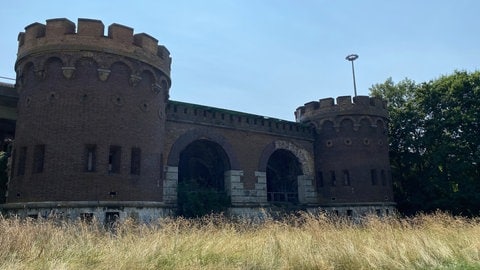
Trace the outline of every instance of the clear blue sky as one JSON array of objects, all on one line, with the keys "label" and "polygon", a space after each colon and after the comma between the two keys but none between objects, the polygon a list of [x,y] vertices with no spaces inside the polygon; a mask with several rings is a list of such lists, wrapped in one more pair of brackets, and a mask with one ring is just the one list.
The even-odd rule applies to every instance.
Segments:
[{"label": "clear blue sky", "polygon": [[358,95],[368,95],[371,85],[383,82],[390,76],[396,82],[407,77],[418,82],[428,81],[457,70],[475,71],[480,69],[480,0],[365,0],[361,1],[287,0],[262,0],[134,1],[117,0],[113,1],[88,0],[78,1],[2,1],[0,9],[0,76],[15,77],[13,68],[16,57],[18,32],[24,31],[24,27],[34,22],[44,23],[50,18],[67,18],[76,23],[78,18],[102,19],[106,27],[112,23],[118,23],[134,28],[135,33],[145,32],[156,38],[170,50],[173,59],[171,99],[252,113],[294,121],[293,111],[298,107],[309,101],[344,95],[353,95],[351,65],[344,57],[354,52],[360,56],[355,62]]}]

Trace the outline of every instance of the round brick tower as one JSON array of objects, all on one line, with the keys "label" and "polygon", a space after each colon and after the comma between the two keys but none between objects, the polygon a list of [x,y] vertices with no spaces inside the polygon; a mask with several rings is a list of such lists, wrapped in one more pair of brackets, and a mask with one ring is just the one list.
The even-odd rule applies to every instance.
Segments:
[{"label": "round brick tower", "polygon": [[349,95],[336,98],[336,105],[333,98],[328,98],[308,103],[298,108],[295,113],[297,122],[311,123],[316,129],[315,147],[316,186],[320,205],[337,213],[348,215],[355,215],[367,213],[388,214],[394,210],[393,194],[389,159],[387,129],[388,113],[385,102],[379,99],[366,96],[357,96],[352,99]]},{"label": "round brick tower", "polygon": [[[44,209],[37,211],[42,215],[52,206],[65,208],[68,215],[80,215],[89,209],[94,212],[100,209],[122,209],[129,207],[159,206],[162,199],[163,152],[165,132],[165,109],[171,82],[170,77],[171,58],[167,49],[159,45],[157,40],[143,33],[133,35],[133,29],[115,23],[108,27],[108,35],[104,36],[104,24],[99,20],[79,19],[77,25],[66,19],[47,20],[46,25],[38,23],[30,24],[18,37],[19,45],[17,61],[15,67],[17,74],[17,88],[19,93],[18,114],[14,151],[7,203],[13,207],[19,203],[28,208]],[[113,211],[117,216],[123,214]]]}]

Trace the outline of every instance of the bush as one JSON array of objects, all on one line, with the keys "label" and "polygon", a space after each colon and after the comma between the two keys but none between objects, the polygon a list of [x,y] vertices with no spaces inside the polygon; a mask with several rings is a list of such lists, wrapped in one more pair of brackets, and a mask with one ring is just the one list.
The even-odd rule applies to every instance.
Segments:
[{"label": "bush", "polygon": [[188,218],[195,217],[199,217],[213,213],[221,213],[226,211],[230,205],[230,198],[225,192],[221,192],[211,187],[202,187],[194,181],[189,181],[187,182],[179,183],[178,188],[178,207],[177,214]]}]

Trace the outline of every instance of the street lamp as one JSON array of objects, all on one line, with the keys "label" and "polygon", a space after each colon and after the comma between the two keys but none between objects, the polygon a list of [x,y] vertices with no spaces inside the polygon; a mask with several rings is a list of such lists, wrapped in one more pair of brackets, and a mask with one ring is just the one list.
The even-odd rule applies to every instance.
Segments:
[{"label": "street lamp", "polygon": [[358,57],[358,55],[356,54],[351,54],[345,57],[346,60],[351,61],[352,69],[353,79],[354,91],[354,95],[357,96],[356,85],[355,77],[354,64],[354,59],[355,61]]}]

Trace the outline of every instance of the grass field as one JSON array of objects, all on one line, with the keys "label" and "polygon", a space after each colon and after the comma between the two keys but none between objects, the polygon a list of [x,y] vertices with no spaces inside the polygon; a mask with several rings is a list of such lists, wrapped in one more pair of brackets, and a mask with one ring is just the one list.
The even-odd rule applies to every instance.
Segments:
[{"label": "grass field", "polygon": [[480,220],[455,217],[442,213],[431,215],[421,215],[407,219],[386,218],[382,219],[372,217],[356,223],[343,219],[331,219],[325,216],[315,216],[304,214],[281,221],[267,220],[261,223],[228,220],[222,217],[214,216],[196,220],[174,219],[164,219],[155,224],[141,225],[131,221],[124,222],[113,229],[106,229],[98,224],[36,220],[0,219],[0,269],[7,269],[480,269]]}]

